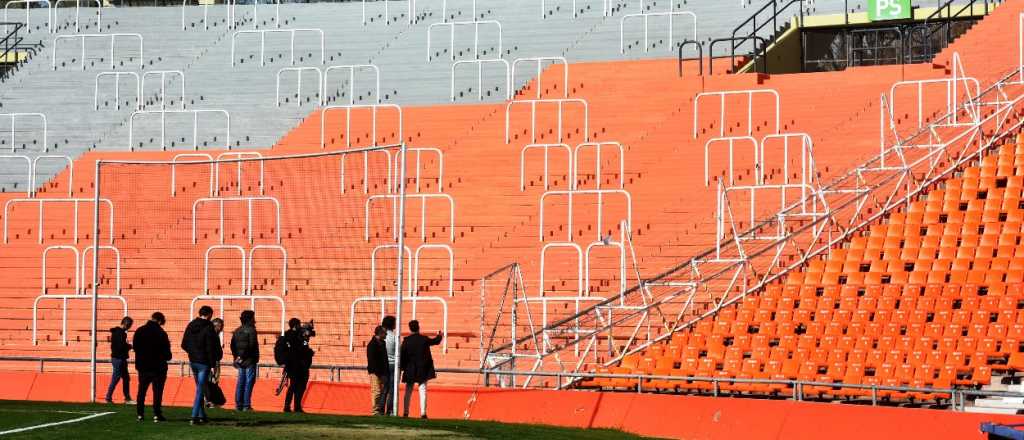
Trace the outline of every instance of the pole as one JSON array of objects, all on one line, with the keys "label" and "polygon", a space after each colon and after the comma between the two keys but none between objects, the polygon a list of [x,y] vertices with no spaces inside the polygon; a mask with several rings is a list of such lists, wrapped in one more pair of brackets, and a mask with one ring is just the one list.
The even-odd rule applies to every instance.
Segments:
[{"label": "pole", "polygon": [[396,306],[396,326],[395,335],[396,339],[395,362],[392,385],[393,407],[393,414],[398,417],[399,399],[400,365],[400,354],[401,340],[403,287],[404,267],[403,263],[404,241],[405,209],[406,187],[405,183],[406,175],[406,144],[401,139],[399,154],[401,158],[398,183],[399,187],[399,195],[397,227],[398,240],[397,247],[397,279]]},{"label": "pole", "polygon": [[99,222],[100,168],[101,160],[97,160],[95,164],[94,185],[93,236],[94,240],[93,245],[92,290],[91,301],[91,320],[90,375],[90,402],[95,403],[96,399],[97,348],[97,300],[98,290],[97,286],[98,278],[99,234]]}]

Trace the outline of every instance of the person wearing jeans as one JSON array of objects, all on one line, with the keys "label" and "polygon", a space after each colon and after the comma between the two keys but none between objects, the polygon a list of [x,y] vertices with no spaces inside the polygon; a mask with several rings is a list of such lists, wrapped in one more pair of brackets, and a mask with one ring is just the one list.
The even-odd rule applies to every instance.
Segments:
[{"label": "person wearing jeans", "polygon": [[129,405],[136,403],[131,399],[130,388],[130,378],[128,368],[128,362],[129,352],[133,347],[128,341],[127,331],[132,327],[133,323],[132,318],[126,316],[121,321],[120,325],[110,329],[110,334],[112,377],[105,398],[106,403],[113,403],[112,398],[113,393],[119,381],[122,383],[125,404]]},{"label": "person wearing jeans", "polygon": [[216,366],[222,356],[222,352],[219,338],[212,322],[213,310],[208,306],[202,306],[199,310],[199,316],[189,323],[184,332],[181,347],[187,353],[196,387],[190,423],[194,425],[208,422],[205,406],[204,391],[206,383],[209,379],[212,368]]},{"label": "person wearing jeans", "polygon": [[238,376],[235,393],[236,410],[241,411],[252,411],[251,398],[257,374],[257,367],[259,360],[259,346],[255,324],[255,311],[247,310],[241,313],[240,318],[241,325],[233,332],[230,345],[232,355],[234,359],[233,364],[237,371]]}]

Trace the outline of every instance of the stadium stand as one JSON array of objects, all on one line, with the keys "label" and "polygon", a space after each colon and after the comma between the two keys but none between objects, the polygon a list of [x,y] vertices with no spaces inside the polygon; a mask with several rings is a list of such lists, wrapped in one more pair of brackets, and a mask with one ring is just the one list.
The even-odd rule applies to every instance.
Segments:
[{"label": "stadium stand", "polygon": [[[124,34],[115,47],[53,36],[74,34],[74,22],[58,22],[53,34],[35,9],[28,37],[44,47],[0,85],[0,111],[26,115],[0,144],[14,153],[2,163],[4,242],[0,248],[0,356],[87,358],[90,353],[90,256],[99,253],[100,323],[163,309],[171,335],[179,334],[201,301],[230,319],[258,300],[261,343],[269,354],[282,318],[295,315],[318,322],[317,364],[351,366],[362,363],[361,345],[399,288],[397,265],[403,265],[419,319],[448,333],[441,368],[480,369],[495,359],[487,345],[543,333],[540,351],[564,343],[536,328],[571,324],[592,302],[610,299],[715,246],[720,239],[717,182],[740,185],[796,181],[832,182],[879,155],[879,96],[888,94],[896,134],[906,137],[949,110],[950,91],[894,95],[897,82],[940,81],[966,72],[985,89],[1018,67],[1007,57],[1019,48],[1015,34],[1022,4],[1006,1],[928,63],[851,68],[844,71],[783,75],[717,73],[679,78],[674,50],[660,37],[641,50],[641,34],[631,34],[620,54],[619,27],[629,5],[613,5],[609,17],[590,4],[574,20],[564,4],[525,8],[516,2],[456,6],[445,19],[437,2],[419,2],[411,20],[404,6],[369,1],[365,27],[360,3],[240,6],[234,28],[225,6],[210,6],[208,31],[198,8],[103,8],[100,29],[89,20],[80,31]],[[619,360],[610,351],[580,364],[597,373],[712,378],[708,380],[594,378],[574,385],[599,389],[855,400],[956,406],[954,395],[923,388],[997,390],[1023,367],[1024,268],[1019,257],[1024,146],[1013,137],[911,203],[761,291],[717,311],[714,298],[699,297],[687,320],[715,312],[659,343],[648,333],[642,349]],[[500,321],[508,292],[488,289],[481,278],[512,263],[523,275],[521,304],[533,323]],[[700,38],[725,36],[746,17],[712,2],[677,4],[698,15]],[[761,148],[787,138],[813,140],[813,161],[800,163],[795,154],[770,165]],[[490,30],[449,42],[442,20],[468,18],[501,21],[499,41]],[[509,67],[504,74],[457,75],[454,60],[470,63],[498,55]],[[406,228],[396,226],[397,165],[405,144]],[[108,248],[91,249],[94,207]],[[443,384],[480,384],[481,374],[448,374]],[[819,0],[807,13],[842,12],[844,2]],[[37,369],[37,361],[0,362],[1,369]],[[84,371],[82,364],[52,363],[48,371]],[[778,208],[751,207],[751,220],[773,215]],[[323,369],[316,378],[336,381],[342,369]],[[539,378],[534,384],[561,387],[561,379]],[[630,339],[631,327],[615,328],[616,338]],[[549,64],[515,58],[560,57]],[[287,36],[261,30],[307,29]],[[731,379],[770,379],[776,383],[742,383]],[[661,35],[667,28],[653,22],[649,32]],[[683,71],[694,71],[699,61],[687,60]],[[254,43],[266,37],[266,57]],[[638,8],[666,8],[653,1]],[[394,261],[398,245],[406,261]]]}]

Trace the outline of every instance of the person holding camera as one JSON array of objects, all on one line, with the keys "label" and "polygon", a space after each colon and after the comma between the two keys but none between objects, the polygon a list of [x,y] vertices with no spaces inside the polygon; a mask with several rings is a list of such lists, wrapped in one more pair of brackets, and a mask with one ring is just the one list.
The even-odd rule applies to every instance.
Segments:
[{"label": "person holding camera", "polygon": [[[292,318],[289,322],[289,329],[284,336],[284,341],[287,346],[287,352],[284,369],[289,382],[284,404],[284,412],[290,412],[303,413],[302,401],[308,382],[314,352],[309,346],[309,340],[316,335],[312,321],[308,323],[303,323],[297,318]],[[291,406],[294,399],[294,407]]]}]

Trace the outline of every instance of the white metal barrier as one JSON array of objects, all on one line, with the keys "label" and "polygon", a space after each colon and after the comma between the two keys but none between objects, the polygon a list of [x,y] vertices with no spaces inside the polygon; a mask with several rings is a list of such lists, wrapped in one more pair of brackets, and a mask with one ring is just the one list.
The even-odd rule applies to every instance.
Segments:
[{"label": "white metal barrier", "polygon": [[540,259],[540,273],[538,285],[538,297],[545,297],[545,273],[547,252],[551,249],[556,248],[567,248],[574,249],[577,254],[577,283],[576,296],[583,296],[584,290],[584,251],[578,244],[569,242],[546,243],[542,248]]},{"label": "white metal barrier", "polygon": [[587,142],[579,144],[575,147],[572,157],[572,168],[570,189],[579,190],[579,174],[581,152],[589,148],[593,148],[595,152],[595,175],[596,189],[601,189],[602,175],[602,150],[606,148],[612,148],[618,153],[619,163],[618,171],[619,177],[618,189],[624,189],[624,148],[621,143],[614,141],[608,141],[604,142]]},{"label": "white metal barrier", "polygon": [[597,195],[597,225],[596,229],[598,234],[597,239],[602,239],[603,229],[603,197],[606,195],[612,196],[621,195],[626,202],[627,216],[626,221],[628,228],[632,223],[632,203],[631,194],[625,190],[603,190],[563,190],[547,191],[541,196],[540,205],[539,230],[539,237],[540,241],[544,242],[544,213],[545,201],[548,197],[563,196],[568,197],[566,231],[567,236],[566,241],[572,241],[573,225],[573,216],[574,195]]},{"label": "white metal barrier", "polygon": [[432,32],[435,27],[448,27],[450,31],[450,59],[455,62],[455,28],[462,26],[471,26],[474,28],[473,35],[473,59],[480,59],[479,41],[480,37],[480,25],[496,27],[498,34],[497,49],[496,58],[501,58],[503,52],[502,47],[502,26],[500,22],[496,20],[473,20],[471,21],[458,21],[433,23],[428,26],[427,35],[427,60],[429,63],[432,59]]},{"label": "white metal barrier", "polygon": [[718,96],[720,99],[720,109],[719,125],[720,129],[718,137],[725,137],[726,116],[726,100],[727,96],[745,95],[747,98],[747,130],[746,135],[753,135],[753,100],[755,95],[768,95],[774,99],[775,134],[779,133],[780,127],[780,97],[777,91],[770,89],[753,89],[751,90],[721,91],[713,92],[704,92],[697,94],[694,100],[693,123],[693,137],[695,140],[698,136],[699,106],[701,98],[713,96]]},{"label": "white metal barrier", "polygon": [[[602,8],[602,16],[607,17],[611,15],[612,6],[611,5],[611,0],[600,0]],[[546,20],[547,16],[547,10],[546,5],[548,0],[541,0],[541,10],[542,14],[541,18]],[[577,5],[577,0],[572,0],[573,18],[578,18],[579,14],[579,9]]]},{"label": "white metal barrier", "polygon": [[[393,187],[397,186],[397,182],[394,182],[393,176],[398,174],[392,170],[392,156],[389,150],[374,150],[372,151],[364,151],[360,153],[363,157],[363,190],[364,194],[369,193],[369,155],[376,152],[384,154],[386,158],[385,163],[387,167],[387,172],[385,184],[386,188],[386,192],[390,193]],[[348,155],[353,153],[343,153],[340,156],[340,188],[343,195],[346,191],[346,164],[345,160]]]},{"label": "white metal barrier", "polygon": [[[50,294],[45,294],[36,297],[33,303],[32,336],[33,345],[38,345],[38,340],[37,336],[38,330],[38,325],[39,303],[44,300],[61,300],[63,305],[62,310],[62,345],[68,345],[67,336],[68,328],[67,324],[68,300],[82,300],[91,301],[94,295],[69,294],[56,295]],[[127,302],[122,296],[114,295],[95,295],[97,301],[109,300],[120,302],[122,306],[122,316],[128,316],[128,309]]]},{"label": "white metal barrier", "polygon": [[[816,190],[813,186],[802,184],[781,184],[759,185],[726,186],[720,181],[717,192],[716,221],[716,255],[720,257],[722,246],[727,234],[731,233],[736,241],[740,242],[744,240],[778,240],[786,234],[786,217],[809,217],[813,220],[828,213],[828,204],[821,192]],[[773,212],[783,212],[795,207],[790,203],[800,203],[800,210],[777,215],[775,219],[778,235],[756,235],[739,233],[744,229],[736,224],[736,218],[746,222],[746,227],[756,224],[759,213],[757,194],[763,192],[777,193],[778,209],[768,209]],[[749,194],[749,213],[745,215],[741,213],[735,213],[728,197],[730,193],[745,192]],[[801,196],[787,197],[787,191],[799,191],[799,195],[810,194],[810,198],[801,198]],[[727,215],[730,220],[728,232],[726,226],[726,219]],[[761,204],[774,202],[770,200]],[[760,214],[766,211],[762,208]]]},{"label": "white metal barrier", "polygon": [[518,58],[513,61],[511,68],[510,81],[514,83],[517,66],[521,63],[536,63],[536,73],[534,77],[536,92],[536,99],[541,99],[543,87],[542,86],[542,73],[545,62],[550,62],[553,64],[561,64],[563,69],[563,80],[562,84],[563,92],[563,98],[569,98],[569,64],[565,58],[560,56],[549,56],[547,57],[534,57]]},{"label": "white metal barrier", "polygon": [[[99,251],[102,252],[105,250],[113,252],[115,259],[115,295],[120,296],[122,292],[121,287],[121,254],[119,249],[113,246],[103,245],[99,245]],[[89,287],[87,281],[87,265],[90,260],[87,259],[89,252],[95,252],[96,246],[88,246],[82,250],[81,257],[81,273],[80,277],[81,281],[81,294],[86,294]],[[97,285],[91,285],[92,289],[98,289]],[[97,283],[100,281],[97,279]]]},{"label": "white metal barrier", "polygon": [[[408,24],[414,24],[415,18],[415,0],[409,0],[407,13],[408,19]],[[385,18],[385,24],[390,24],[391,20],[389,6],[389,1],[383,1],[385,12],[384,14]],[[361,0],[362,6],[362,23],[365,27],[367,23],[366,16],[366,0]]]},{"label": "white metal barrier", "polygon": [[[90,198],[15,198],[9,199],[5,202],[3,215],[4,221],[4,243],[9,243],[9,238],[8,229],[10,213],[10,207],[16,204],[35,203],[38,205],[38,222],[37,231],[39,244],[43,244],[44,205],[48,203],[52,204],[65,203],[72,203],[74,211],[73,239],[76,244],[79,240],[78,228],[79,218],[79,204],[86,203],[84,204],[94,203],[94,199]],[[114,209],[112,202],[108,199],[104,198],[100,198],[98,203],[105,204],[109,209],[109,230],[108,239],[111,244],[113,243]]]},{"label": "white metal barrier", "polygon": [[352,147],[351,126],[351,115],[353,110],[366,109],[371,110],[371,131],[372,141],[368,146],[374,146],[378,145],[377,132],[377,115],[379,109],[393,109],[397,112],[398,118],[398,127],[397,131],[399,143],[404,141],[403,124],[403,114],[402,109],[399,105],[393,104],[358,104],[354,105],[337,105],[327,106],[322,109],[320,120],[320,141],[321,149],[326,149],[326,120],[329,112],[340,110],[344,110],[346,115],[345,132],[346,148]]},{"label": "white metal barrier", "polygon": [[[398,298],[394,296],[380,296],[378,297],[363,297],[357,298],[352,302],[350,310],[349,329],[349,347],[350,351],[354,351],[355,323],[355,311],[358,304],[364,302],[379,302],[381,310],[380,320],[385,316],[386,310],[385,305],[387,301],[397,302]],[[447,304],[444,298],[429,296],[418,297],[420,296],[406,297],[402,296],[401,301],[415,304],[419,302],[435,302],[440,304],[442,308],[442,337],[443,335],[442,348],[443,352],[447,354],[448,328],[448,309]],[[415,313],[412,317],[415,319]]]},{"label": "white metal barrier", "polygon": [[295,72],[296,76],[297,90],[295,96],[296,107],[301,106],[302,98],[302,82],[303,72],[312,71],[316,73],[317,81],[317,99],[313,104],[317,106],[322,105],[325,99],[324,92],[324,88],[323,75],[320,69],[316,67],[284,67],[277,71],[275,82],[275,105],[280,108],[281,102],[281,80],[283,72]]},{"label": "white metal barrier", "polygon": [[[549,182],[549,150],[554,149],[564,149],[567,155],[567,165],[566,176],[573,176],[573,152],[569,145],[562,143],[554,144],[528,144],[521,149],[520,160],[520,190],[525,192],[525,159],[527,151],[533,149],[542,149],[544,156],[544,172],[543,176],[544,188],[545,192],[550,189]],[[573,183],[571,181],[568,188],[573,189]]]},{"label": "white metal barrier", "polygon": [[[889,94],[890,112],[890,118],[894,118],[900,112],[896,110],[898,104],[897,91],[905,88],[915,89],[917,105],[916,107],[917,121],[914,131],[921,129],[927,125],[924,105],[925,87],[931,85],[937,85],[945,89],[945,108],[940,109],[940,114],[953,114],[953,124],[957,124],[956,115],[961,102],[968,101],[971,97],[980,95],[980,82],[975,78],[971,77],[957,78],[955,74],[952,78],[946,78],[922,80],[910,80],[897,82],[891,86]],[[961,81],[967,85],[966,96],[962,96],[959,90]],[[905,112],[913,116],[913,112]]]},{"label": "white metal barrier", "polygon": [[284,33],[289,34],[290,42],[289,46],[290,64],[295,66],[295,41],[297,33],[312,33],[319,36],[320,50],[320,64],[325,64],[325,46],[324,33],[322,29],[308,28],[304,29],[277,29],[255,30],[240,30],[233,33],[231,39],[230,53],[231,59],[231,66],[234,67],[236,62],[235,56],[237,39],[240,35],[251,34],[259,35],[260,42],[259,55],[261,67],[266,65],[265,53],[266,45],[266,35],[274,33]]},{"label": "white metal barrier", "polygon": [[281,310],[280,319],[280,334],[283,335],[286,330],[286,307],[285,302],[282,297],[270,295],[265,296],[255,295],[201,295],[193,298],[190,304],[190,316],[196,316],[195,304],[199,301],[219,301],[220,318],[224,318],[223,312],[225,309],[225,301],[250,301],[249,310],[256,311],[256,305],[257,301],[266,301],[278,304]]},{"label": "white metal barrier", "polygon": [[513,105],[520,104],[529,104],[531,109],[531,118],[530,139],[529,143],[537,143],[536,137],[537,131],[537,108],[538,104],[555,104],[557,107],[557,131],[558,137],[557,142],[563,142],[563,116],[565,104],[575,104],[582,105],[583,111],[583,127],[584,131],[583,138],[584,141],[589,141],[589,107],[588,103],[585,99],[573,98],[566,98],[564,99],[551,99],[519,100],[511,101],[506,104],[505,121],[505,136],[506,144],[511,143],[510,122],[510,115]]},{"label": "white metal barrier", "polygon": [[53,245],[44,248],[42,255],[41,270],[41,281],[42,285],[40,293],[43,295],[47,294],[49,290],[47,281],[48,263],[48,256],[51,251],[71,251],[73,259],[74,285],[73,294],[82,294],[82,277],[81,267],[79,263],[81,255],[78,249],[73,246],[67,245]]},{"label": "white metal barrier", "polygon": [[171,169],[171,193],[172,197],[176,195],[176,164],[182,159],[194,158],[203,161],[209,161],[210,173],[209,179],[210,185],[208,197],[212,197],[216,196],[215,175],[216,174],[214,160],[211,155],[204,153],[182,153],[174,156],[172,160]]},{"label": "white metal barrier", "polygon": [[[422,244],[416,249],[413,261],[413,271],[414,276],[411,284],[413,293],[418,293],[420,276],[420,259],[421,251],[426,250],[435,249],[444,251],[448,258],[448,289],[449,297],[454,296],[454,253],[452,247],[446,244]],[[414,308],[415,311],[415,303]]]},{"label": "white metal barrier", "polygon": [[717,137],[709,139],[704,146],[704,169],[705,185],[710,186],[711,179],[710,172],[710,150],[712,145],[725,144],[728,149],[727,184],[734,185],[734,156],[737,143],[749,143],[753,154],[753,163],[752,165],[755,177],[761,174],[759,168],[760,161],[759,154],[759,145],[756,139],[750,136],[735,136],[731,137]]},{"label": "white metal barrier", "polygon": [[275,225],[274,229],[277,244],[281,244],[281,224],[280,203],[275,197],[269,196],[251,196],[249,197],[216,197],[200,198],[194,201],[192,208],[192,243],[197,244],[197,209],[201,204],[215,202],[219,204],[219,238],[220,244],[224,244],[225,233],[224,228],[225,219],[224,210],[224,204],[227,202],[242,202],[246,203],[247,213],[247,230],[249,243],[252,244],[254,240],[253,233],[253,204],[256,202],[269,202],[274,207],[275,215]]},{"label": "white metal barrier", "polygon": [[686,39],[697,41],[698,37],[697,27],[697,18],[694,13],[687,11],[674,11],[670,12],[637,13],[624,15],[620,21],[620,53],[625,54],[624,33],[624,28],[626,20],[630,18],[637,17],[642,18],[643,24],[643,34],[644,52],[649,52],[649,17],[668,17],[669,22],[668,31],[667,46],[670,51],[675,49],[673,31],[673,25],[674,17],[678,16],[689,17],[693,19],[693,29],[692,36]]},{"label": "white metal barrier", "polygon": [[[186,83],[184,71],[179,70],[162,70],[160,71],[148,71],[143,73],[141,80],[141,87],[140,96],[146,96],[146,80],[150,77],[159,77],[160,87],[159,100],[160,98],[160,110],[167,110],[167,90],[168,76],[173,80],[176,76],[180,81],[180,110],[185,110],[186,92]],[[146,107],[140,97],[140,110]]]},{"label": "white metal barrier", "polygon": [[210,257],[212,252],[221,250],[230,251],[237,251],[240,257],[241,263],[241,270],[240,274],[241,284],[241,288],[238,295],[246,295],[248,292],[246,279],[249,273],[247,270],[246,253],[242,247],[235,245],[230,245],[220,244],[211,246],[205,251],[204,258],[203,295],[210,295],[209,283]]},{"label": "white metal barrier", "polygon": [[455,79],[457,66],[465,64],[475,64],[477,67],[477,84],[478,100],[483,100],[484,95],[483,90],[483,68],[484,64],[501,64],[504,68],[503,72],[505,91],[503,96],[505,100],[512,99],[512,86],[510,73],[510,65],[506,60],[499,58],[497,59],[456,60],[451,67],[451,101],[455,103],[456,97]]},{"label": "white metal barrier", "polygon": [[[426,240],[426,221],[427,199],[440,199],[448,202],[450,220],[449,225],[450,236],[449,241],[454,242],[455,233],[454,229],[455,207],[454,199],[448,194],[440,193],[423,193],[419,194],[405,194],[406,199],[421,199],[421,221],[420,226],[421,240]],[[368,198],[365,203],[365,214],[364,218],[365,228],[365,238],[368,242],[370,239],[369,230],[370,232],[370,208],[374,200],[381,199],[391,200],[393,208],[393,234],[397,239],[398,229],[398,214],[397,203],[401,201],[401,195],[395,194],[385,194],[383,195],[373,195]]]},{"label": "white metal barrier", "polygon": [[[280,0],[264,0],[264,5],[275,5],[275,12],[274,21],[276,28],[280,28],[282,24],[280,14]],[[253,0],[253,29],[258,29],[259,25],[259,21],[258,14],[260,8],[261,0]]]},{"label": "white metal barrier", "polygon": [[78,39],[81,41],[80,58],[80,63],[83,71],[86,70],[86,40],[90,38],[99,39],[109,39],[110,43],[110,50],[109,54],[110,64],[109,68],[112,70],[116,69],[115,51],[116,41],[119,37],[124,38],[135,39],[138,41],[139,61],[139,70],[144,69],[144,39],[142,35],[137,33],[111,33],[109,34],[81,34],[59,35],[55,36],[53,41],[52,66],[53,70],[57,70],[57,53],[58,43],[62,40],[71,40]]},{"label": "white metal barrier", "polygon": [[24,5],[25,13],[25,17],[24,19],[26,27],[31,27],[31,6],[42,3],[45,4],[47,15],[47,28],[49,32],[53,33],[53,16],[52,5],[49,0],[8,0],[4,7],[4,22],[10,21],[8,17],[8,9],[13,5]]},{"label": "white metal barrier", "polygon": [[[328,93],[328,85],[331,71],[349,71],[349,87],[348,91],[349,99],[349,105],[355,105],[356,87],[356,72],[362,70],[368,70],[374,73],[374,94],[377,104],[381,104],[380,81],[380,71],[379,67],[373,64],[356,64],[352,65],[337,65],[327,67],[323,72],[323,83],[322,90],[324,94]],[[323,101],[323,105],[327,103],[326,96]]]},{"label": "white metal barrier", "polygon": [[191,109],[189,110],[141,110],[133,112],[129,119],[129,150],[133,152],[135,147],[134,138],[134,129],[135,119],[140,116],[160,115],[160,131],[161,151],[167,151],[167,138],[166,134],[168,114],[192,114],[193,138],[193,150],[199,150],[198,134],[200,114],[219,114],[224,116],[225,124],[224,149],[230,149],[230,135],[231,119],[228,111],[220,109]]},{"label": "white metal barrier", "polygon": [[42,123],[42,143],[44,148],[44,152],[48,152],[47,136],[48,130],[47,118],[45,114],[41,113],[32,113],[17,112],[13,113],[0,113],[0,117],[6,118],[10,118],[11,121],[10,125],[11,129],[10,131],[11,153],[15,153],[16,139],[16,122],[18,118],[23,118],[27,117],[38,118]]},{"label": "white metal barrier", "polygon": [[[52,5],[51,9],[53,18],[53,21],[60,23],[59,18],[60,4],[75,2],[75,32],[81,32],[81,6],[83,2],[88,5],[95,4],[96,10],[96,27],[98,31],[101,31],[102,23],[102,12],[103,6],[100,0],[56,0]],[[53,32],[52,24],[50,31]]]},{"label": "white metal barrier", "polygon": [[[448,11],[448,0],[442,0],[442,22],[448,22],[449,18]],[[477,0],[471,0],[472,4],[472,14],[473,20],[477,20],[481,18],[477,12]],[[453,21],[454,19],[452,16],[451,18]]]},{"label": "white metal barrier", "polygon": [[248,274],[246,275],[248,292],[249,296],[254,293],[253,284],[253,277],[252,273],[255,265],[255,261],[254,257],[257,250],[270,251],[275,251],[279,253],[281,257],[281,288],[280,295],[283,296],[287,295],[287,281],[288,257],[287,250],[283,247],[279,245],[255,245],[249,249],[248,266]]},{"label": "white metal barrier", "polygon": [[10,155],[4,154],[0,156],[0,161],[15,160],[19,161],[24,160],[26,167],[26,171],[24,184],[27,197],[32,197],[34,192],[33,175],[33,168],[32,159],[24,155]]},{"label": "white metal barrier", "polygon": [[[422,193],[421,183],[423,179],[421,175],[422,164],[422,160],[421,156],[426,153],[436,155],[438,166],[437,181],[437,192],[443,192],[444,180],[443,182],[444,170],[444,154],[439,148],[433,147],[406,147],[406,153],[407,157],[411,153],[415,153],[415,193]],[[397,170],[401,167],[400,161],[401,157],[396,155],[394,161],[394,169]],[[394,186],[394,192],[398,192],[397,182]],[[409,178],[408,171],[405,178]]]},{"label": "white metal barrier", "polygon": [[624,245],[621,241],[614,241],[608,240],[592,242],[586,247],[584,261],[585,261],[584,272],[584,278],[585,282],[583,295],[590,296],[591,266],[591,251],[596,247],[610,247],[618,249],[619,253],[619,268],[618,272],[619,278],[619,291],[615,294],[620,294],[626,290],[627,271],[626,256],[626,249]]},{"label": "white metal barrier", "polygon": [[[763,137],[760,143],[758,156],[760,161],[758,168],[762,173],[758,177],[757,184],[765,184],[766,172],[771,168],[765,151],[770,142],[775,143],[781,142],[782,158],[783,184],[799,183],[804,184],[809,184],[816,179],[815,172],[815,166],[813,158],[813,141],[808,133],[785,133],[783,134],[767,135]],[[791,181],[790,171],[791,151],[791,141],[795,142],[800,156],[800,177],[799,182]],[[771,156],[778,157],[776,154]]]},{"label": "white metal barrier", "polygon": [[[235,21],[235,10],[236,4],[234,0],[225,0],[226,16],[227,24],[229,29],[234,29],[236,24]],[[183,31],[187,29],[185,13],[191,1],[194,1],[197,5],[201,5],[199,0],[182,0],[181,21],[181,26]],[[212,2],[213,1],[201,2],[203,9],[203,17],[202,22],[205,30],[209,30],[208,10]]]},{"label": "white metal barrier", "polygon": [[[394,249],[396,250],[400,248],[397,244],[388,244],[375,246],[371,253],[371,278],[370,297],[376,297],[376,282],[377,278],[376,274],[377,268],[377,255],[381,250]],[[410,294],[415,294],[415,287],[413,283],[414,278],[413,261],[413,254],[407,246],[403,246],[402,249],[406,258],[406,268],[405,272],[407,276],[407,286],[405,290]]]},{"label": "white metal barrier", "polygon": [[38,173],[38,165],[40,161],[54,159],[62,161],[67,163],[68,175],[67,185],[68,189],[68,198],[72,198],[74,177],[73,172],[74,168],[72,158],[65,155],[39,155],[32,160],[31,173],[31,183],[30,196],[34,197],[37,193],[37,185],[42,183],[37,181]]},{"label": "white metal barrier", "polygon": [[134,72],[124,72],[110,71],[97,73],[94,83],[94,110],[99,110],[99,95],[100,79],[103,77],[112,76],[114,79],[114,97],[116,110],[121,110],[120,95],[120,80],[122,76],[133,78],[135,82],[136,102],[135,110],[140,110],[143,106],[143,98],[139,75]]},{"label": "white metal barrier", "polygon": [[[263,157],[261,153],[257,152],[225,152],[219,154],[216,158],[216,163],[212,164],[214,168],[213,179],[214,183],[213,188],[215,197],[220,195],[220,168],[224,160],[229,165],[233,162],[236,166],[236,177],[238,184],[238,188],[237,195],[242,196],[242,165],[248,163],[258,163],[259,167],[259,172],[258,183],[260,195],[264,195],[264,160],[259,160]],[[246,158],[258,160],[241,160]]]}]

